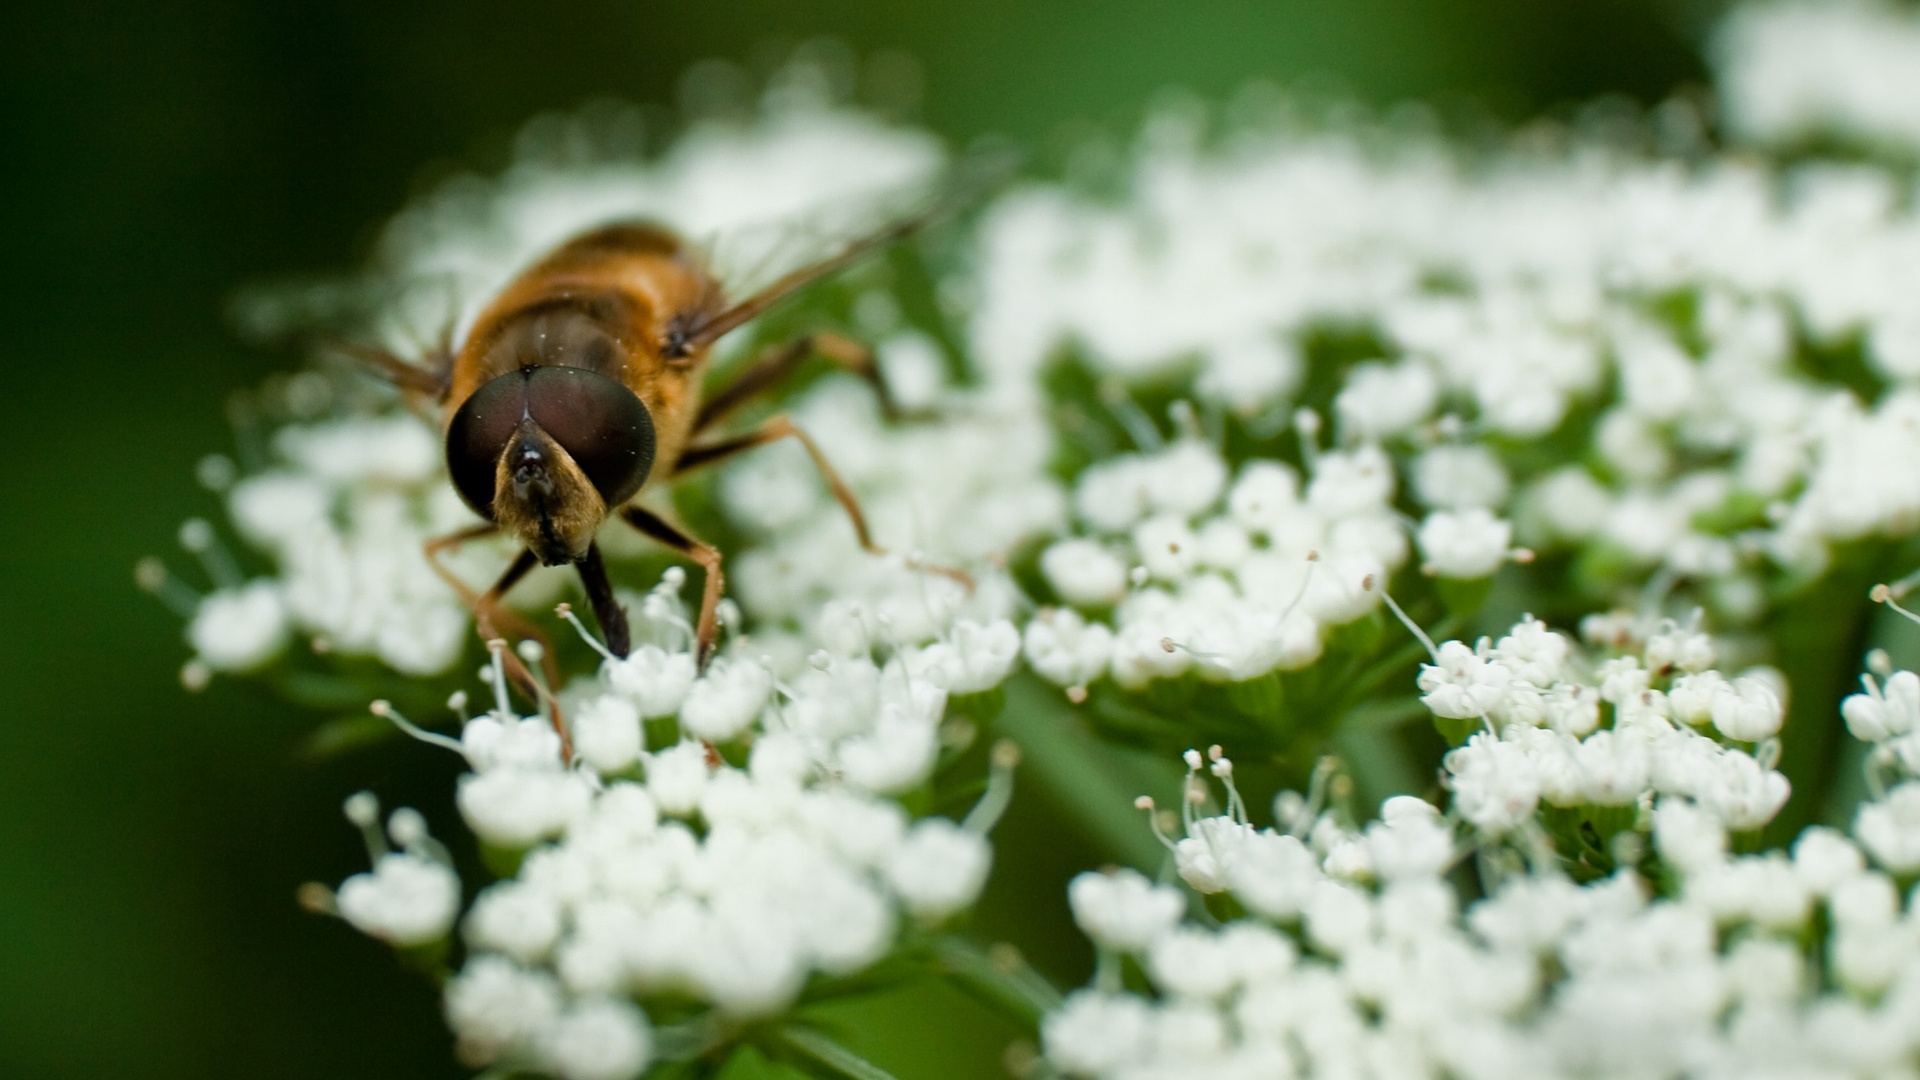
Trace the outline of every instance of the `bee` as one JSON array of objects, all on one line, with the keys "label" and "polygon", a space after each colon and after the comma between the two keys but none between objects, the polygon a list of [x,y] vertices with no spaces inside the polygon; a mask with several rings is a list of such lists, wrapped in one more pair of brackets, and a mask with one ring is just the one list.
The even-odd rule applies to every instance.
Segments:
[{"label": "bee", "polygon": [[[545,643],[540,630],[501,605],[504,595],[537,565],[574,565],[609,652],[624,658],[632,646],[626,614],[616,600],[595,534],[613,516],[702,567],[705,577],[695,633],[696,662],[703,668],[715,649],[724,584],[722,552],[638,503],[640,494],[774,441],[794,438],[804,447],[868,553],[885,554],[874,542],[856,499],[814,440],[782,414],[740,433],[715,434],[725,419],[782,382],[811,356],[823,356],[868,381],[888,418],[901,416],[869,348],[837,333],[814,333],[765,351],[723,386],[709,393],[704,385],[715,343],[799,290],[909,237],[978,193],[975,183],[949,192],[930,208],[882,228],[735,301],[693,247],[662,225],[630,221],[593,228],[562,243],[512,281],[481,311],[461,342],[417,363],[371,348],[350,350],[408,393],[434,403],[440,415],[450,481],[483,522],[425,544],[428,561],[473,611],[481,637],[492,641],[502,630]],[[479,593],[452,573],[440,558],[463,543],[498,533],[517,539],[522,549],[488,590]],[[529,691],[544,693],[508,651],[506,661]],[[548,686],[557,677],[547,648]]]}]

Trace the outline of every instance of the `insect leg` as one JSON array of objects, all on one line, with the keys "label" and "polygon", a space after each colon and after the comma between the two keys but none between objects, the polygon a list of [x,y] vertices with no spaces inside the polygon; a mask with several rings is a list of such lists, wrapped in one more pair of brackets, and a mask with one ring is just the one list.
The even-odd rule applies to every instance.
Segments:
[{"label": "insect leg", "polygon": [[696,419],[693,430],[698,433],[728,415],[755,397],[780,384],[804,361],[812,355],[821,355],[864,379],[873,387],[883,415],[890,420],[899,420],[904,415],[893,398],[878,366],[873,351],[863,343],[836,333],[817,332],[765,351],[753,364],[705,403]]},{"label": "insect leg", "polygon": [[631,650],[630,630],[625,611],[616,600],[597,544],[590,544],[586,556],[577,565],[584,589],[606,641],[607,648],[614,656],[626,658]]},{"label": "insect leg", "polygon": [[723,593],[722,555],[717,548],[687,535],[649,511],[637,505],[630,505],[621,510],[621,517],[640,532],[681,553],[701,566],[705,572],[701,609],[696,624],[696,664],[703,671],[717,642],[718,606]]},{"label": "insect leg", "polygon": [[[679,457],[674,474],[675,478],[777,440],[791,436],[800,442],[852,525],[860,546],[870,554],[883,555],[888,553],[873,541],[856,496],[836,471],[816,442],[784,414],[770,419],[752,432],[703,446],[689,446]],[[973,579],[960,569],[915,563],[916,568],[951,578],[972,591]]]},{"label": "insect leg", "polygon": [[[551,642],[541,630],[501,604],[503,596],[537,564],[531,550],[523,550],[485,594],[476,592],[441,562],[440,555],[472,540],[498,532],[498,525],[483,523],[425,542],[424,551],[429,566],[462,600],[474,614],[476,629],[483,641],[490,641],[503,636],[500,629],[538,642],[542,648],[541,661],[547,687],[558,687],[558,668]],[[508,674],[535,702],[551,697],[513,649],[506,649],[500,653]],[[553,722],[562,740],[564,753],[570,756],[570,744],[557,704],[553,703]]]}]

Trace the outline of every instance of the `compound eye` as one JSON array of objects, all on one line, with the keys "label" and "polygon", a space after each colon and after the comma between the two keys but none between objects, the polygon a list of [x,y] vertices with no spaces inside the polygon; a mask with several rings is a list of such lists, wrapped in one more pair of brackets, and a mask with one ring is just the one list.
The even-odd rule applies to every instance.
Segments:
[{"label": "compound eye", "polygon": [[497,462],[527,411],[527,379],[517,370],[490,380],[468,397],[452,419],[447,432],[447,462],[450,475],[463,500],[484,518],[493,520]]},{"label": "compound eye", "polygon": [[648,409],[630,389],[616,380],[583,368],[550,366],[530,369],[525,373],[528,411],[538,425],[566,450],[612,510],[630,499],[645,483],[655,456],[655,430]]}]

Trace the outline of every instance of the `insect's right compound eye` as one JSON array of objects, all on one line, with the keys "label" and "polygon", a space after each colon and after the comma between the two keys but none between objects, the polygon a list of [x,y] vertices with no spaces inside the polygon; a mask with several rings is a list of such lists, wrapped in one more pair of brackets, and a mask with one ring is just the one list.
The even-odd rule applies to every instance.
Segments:
[{"label": "insect's right compound eye", "polygon": [[450,477],[463,500],[486,520],[494,520],[493,507],[498,460],[527,411],[527,379],[518,371],[496,377],[475,391],[456,412],[447,430],[446,456]]}]

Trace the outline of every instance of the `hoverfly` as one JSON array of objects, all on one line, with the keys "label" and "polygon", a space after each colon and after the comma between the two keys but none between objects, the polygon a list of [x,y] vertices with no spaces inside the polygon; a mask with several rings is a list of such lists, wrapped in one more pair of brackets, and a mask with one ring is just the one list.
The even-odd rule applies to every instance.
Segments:
[{"label": "hoverfly", "polygon": [[[478,315],[461,341],[418,363],[372,348],[348,348],[405,391],[433,402],[439,410],[450,480],[483,523],[426,542],[427,560],[472,609],[481,637],[491,640],[504,630],[545,643],[544,633],[501,605],[505,594],[538,564],[575,566],[609,651],[624,658],[631,648],[626,614],[617,603],[595,534],[613,516],[704,568],[705,580],[695,632],[696,661],[703,668],[715,648],[724,583],[721,552],[638,503],[640,493],[782,438],[799,440],[847,516],[863,550],[880,555],[857,501],[815,442],[783,414],[740,433],[716,435],[720,423],[819,354],[870,382],[885,416],[900,416],[870,349],[837,333],[817,332],[767,350],[711,394],[703,385],[714,343],[794,293],[919,232],[1010,172],[1009,160],[957,171],[929,208],[884,226],[734,302],[694,248],[660,224],[628,221],[595,227],[564,242],[509,283]],[[489,589],[479,593],[453,574],[439,557],[466,542],[504,532],[523,548]],[[516,676],[538,695],[528,670]]]}]

